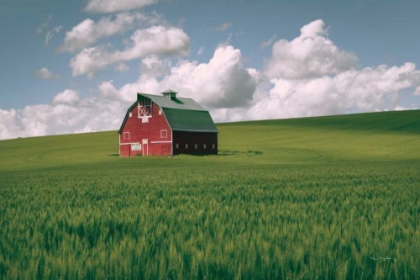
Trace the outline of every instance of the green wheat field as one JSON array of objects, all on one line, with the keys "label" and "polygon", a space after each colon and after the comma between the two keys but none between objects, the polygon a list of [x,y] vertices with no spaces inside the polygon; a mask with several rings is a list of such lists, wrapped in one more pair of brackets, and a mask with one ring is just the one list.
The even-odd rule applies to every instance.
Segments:
[{"label": "green wheat field", "polygon": [[219,124],[219,156],[144,157],[118,158],[118,135],[116,131],[84,134],[41,137],[0,141],[0,279],[420,279],[420,110],[325,117]]}]

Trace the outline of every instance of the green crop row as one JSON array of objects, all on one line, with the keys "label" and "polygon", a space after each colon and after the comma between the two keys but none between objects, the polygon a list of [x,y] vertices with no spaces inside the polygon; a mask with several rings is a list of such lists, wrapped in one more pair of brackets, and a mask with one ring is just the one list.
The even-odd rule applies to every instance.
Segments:
[{"label": "green crop row", "polygon": [[128,175],[94,176],[87,174],[58,173],[2,176],[0,183],[0,232],[0,278],[9,279],[130,279],[192,279],[263,279],[296,278],[319,279],[419,279],[420,222],[420,174],[412,164],[402,164],[400,170],[385,164],[371,168],[347,165],[276,168],[256,168],[248,170],[223,172],[196,171],[193,177],[187,170]]}]

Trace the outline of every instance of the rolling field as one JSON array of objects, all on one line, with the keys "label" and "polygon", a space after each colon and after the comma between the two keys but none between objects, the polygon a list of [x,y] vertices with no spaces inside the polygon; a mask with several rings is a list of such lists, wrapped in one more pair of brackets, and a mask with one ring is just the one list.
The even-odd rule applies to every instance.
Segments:
[{"label": "rolling field", "polygon": [[219,156],[144,157],[118,158],[118,135],[115,131],[84,134],[29,138],[0,141],[0,279],[420,279],[420,111],[403,111],[326,117],[219,124]]}]

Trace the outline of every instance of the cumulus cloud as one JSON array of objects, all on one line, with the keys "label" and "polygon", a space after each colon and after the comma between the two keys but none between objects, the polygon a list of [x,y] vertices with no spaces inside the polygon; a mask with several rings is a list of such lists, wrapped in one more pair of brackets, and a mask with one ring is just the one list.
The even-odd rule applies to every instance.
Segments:
[{"label": "cumulus cloud", "polygon": [[261,74],[256,73],[255,76],[258,81],[257,87],[253,94],[251,103],[248,107],[224,108],[213,108],[211,112],[216,121],[235,121],[257,119],[268,119],[343,114],[353,112],[364,112],[394,110],[399,110],[403,108],[399,105],[403,97],[402,91],[415,88],[413,95],[420,94],[420,72],[413,63],[406,63],[400,66],[392,66],[382,65],[360,69],[355,69],[354,64],[357,58],[352,54],[339,50],[327,37],[327,32],[322,21],[318,20],[302,27],[300,36],[291,41],[280,40],[272,46],[273,54],[266,63]]},{"label": "cumulus cloud", "polygon": [[123,63],[119,63],[115,68],[115,71],[118,72],[124,72],[129,70],[130,68],[127,64]]},{"label": "cumulus cloud", "polygon": [[58,79],[61,77],[57,74],[55,74],[47,68],[46,67],[42,67],[44,68],[38,69],[39,70],[35,71],[34,76],[39,79],[49,80],[54,79]]},{"label": "cumulus cloud", "polygon": [[91,19],[86,19],[75,26],[71,30],[67,32],[62,45],[58,49],[59,52],[74,52],[90,46],[96,42],[101,38],[109,37],[117,34],[121,34],[126,31],[140,25],[154,25],[163,22],[163,16],[153,12],[147,15],[139,12],[124,12],[118,14],[114,17],[110,16],[103,17],[96,22]]},{"label": "cumulus cloud", "polygon": [[56,95],[53,100],[52,104],[55,105],[61,104],[70,105],[76,105],[80,102],[80,98],[77,92],[76,91],[67,89],[67,90],[64,91]]},{"label": "cumulus cloud", "polygon": [[[397,108],[401,97],[400,91],[415,86],[408,77],[413,75],[417,75],[418,71],[413,63],[407,63],[401,66],[397,66],[389,67],[385,65],[365,68],[361,70],[350,70],[334,76],[325,75],[317,78],[307,79],[272,79],[273,88],[266,94],[262,96],[249,110],[249,118],[253,119],[270,118],[280,118],[314,116],[340,114],[357,111],[366,112],[374,111],[393,110]],[[403,80],[401,76],[407,76]]]},{"label": "cumulus cloud", "polygon": [[120,11],[124,11],[141,8],[145,6],[157,3],[157,0],[88,0],[84,11],[98,13],[111,13]]},{"label": "cumulus cloud", "polygon": [[116,50],[110,50],[104,46],[99,46],[85,49],[71,59],[70,64],[73,76],[84,75],[92,75],[97,71],[108,65],[122,62],[143,57],[154,54],[161,55],[186,55],[189,50],[189,45],[190,41],[188,36],[180,29],[175,27],[153,26],[152,27],[135,31],[131,38],[131,44],[122,51]]},{"label": "cumulus cloud", "polygon": [[[63,133],[85,132],[118,129],[127,109],[136,99],[136,92],[158,94],[169,88],[178,91],[180,96],[193,98],[208,109],[216,122],[313,116],[364,112],[408,109],[403,100],[410,89],[414,95],[420,95],[420,72],[414,63],[407,63],[397,66],[382,65],[356,69],[353,65],[356,59],[354,55],[338,49],[327,37],[327,32],[322,21],[317,21],[302,27],[300,36],[289,42],[280,40],[272,46],[273,56],[268,59],[280,64],[284,61],[279,59],[278,50],[290,53],[290,57],[283,57],[287,66],[293,61],[292,69],[288,70],[281,65],[272,65],[269,60],[262,71],[243,67],[241,50],[229,45],[219,45],[208,62],[200,63],[196,61],[178,60],[175,64],[167,57],[160,57],[148,50],[149,43],[141,47],[141,51],[135,49],[137,37],[133,35],[133,44],[123,51],[107,52],[119,58],[108,62],[118,65],[130,57],[143,57],[140,66],[141,73],[137,81],[115,88],[113,81],[102,82],[99,87],[99,95],[91,98],[81,98],[76,91],[69,89],[57,94],[50,104],[28,106],[22,109],[0,110],[0,139]],[[151,43],[156,38],[146,32],[137,36],[142,36],[141,42],[150,41],[150,48],[155,46]],[[96,59],[107,59],[102,53]],[[419,108],[418,104],[412,104],[411,108]],[[291,44],[298,49],[293,49]]]},{"label": "cumulus cloud", "polygon": [[[156,57],[150,57],[143,60],[142,65],[142,74],[136,82],[124,86],[118,90],[120,96],[130,97],[135,91],[158,94],[169,88],[173,89],[179,92],[182,96],[194,98],[199,103],[209,108],[228,108],[248,106],[251,102],[256,88],[259,74],[255,69],[245,69],[241,62],[241,51],[230,46],[220,46],[215,51],[213,56],[208,63],[199,63],[195,61],[180,61],[177,65],[172,67],[170,61],[160,60]],[[108,81],[105,85],[108,91],[111,85]],[[157,78],[165,74],[161,79]],[[113,88],[114,93],[117,90]]]},{"label": "cumulus cloud", "polygon": [[50,104],[28,106],[20,110],[0,110],[0,139],[57,134],[98,131],[118,129],[127,109],[136,99],[137,92],[143,92],[158,94],[168,88],[179,90],[181,96],[194,98],[201,103],[210,108],[217,107],[248,106],[252,99],[253,92],[256,86],[257,71],[253,69],[245,69],[241,63],[241,52],[230,45],[217,48],[210,62],[200,64],[195,61],[180,61],[174,67],[169,59],[160,59],[154,55],[147,56],[142,61],[141,67],[142,73],[136,82],[125,85],[117,90],[111,81],[107,81],[100,84],[99,89],[99,96],[88,98],[81,98],[75,90],[67,89],[57,94]]},{"label": "cumulus cloud", "polygon": [[0,139],[6,139],[20,137],[26,137],[56,134],[64,134],[86,132],[91,132],[117,129],[121,123],[125,112],[130,104],[134,101],[126,102],[119,100],[108,99],[103,96],[81,99],[76,91],[67,88],[66,90],[56,95],[51,104],[31,105],[19,110],[14,109],[6,110],[0,110]]},{"label": "cumulus cloud", "polygon": [[170,69],[172,65],[172,62],[168,59],[159,59],[156,55],[152,55],[142,59],[142,61],[140,67],[141,72],[144,78],[145,77],[159,77],[164,76],[170,74]]},{"label": "cumulus cloud", "polygon": [[355,65],[357,59],[354,54],[340,50],[327,36],[327,32],[323,20],[316,20],[302,27],[300,31],[300,36],[290,41],[282,39],[274,43],[272,50],[272,54],[265,64],[264,74],[270,78],[286,78],[291,79],[314,78],[329,74],[334,75],[352,69]]}]

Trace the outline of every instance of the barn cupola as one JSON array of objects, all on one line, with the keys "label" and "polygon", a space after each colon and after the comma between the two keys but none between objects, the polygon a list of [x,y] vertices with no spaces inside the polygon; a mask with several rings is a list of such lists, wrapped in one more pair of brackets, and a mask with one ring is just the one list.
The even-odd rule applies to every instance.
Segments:
[{"label": "barn cupola", "polygon": [[163,96],[164,96],[172,100],[176,100],[176,98],[177,92],[174,91],[170,89],[167,90],[163,92],[162,91]]}]

